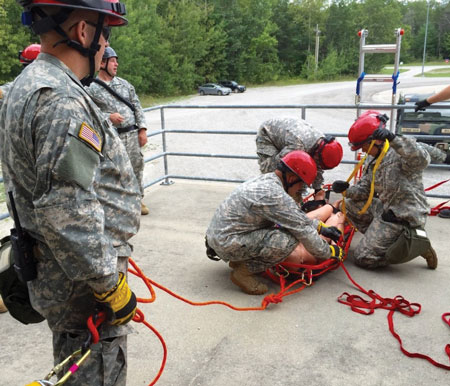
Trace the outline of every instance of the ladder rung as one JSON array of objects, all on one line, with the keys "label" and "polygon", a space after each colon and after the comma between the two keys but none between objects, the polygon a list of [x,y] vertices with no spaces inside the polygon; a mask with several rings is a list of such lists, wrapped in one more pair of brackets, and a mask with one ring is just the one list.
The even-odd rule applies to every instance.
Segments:
[{"label": "ladder rung", "polygon": [[375,74],[371,74],[369,75],[365,75],[365,78],[364,76],[363,81],[374,82],[391,82],[393,81],[392,76],[382,75]]},{"label": "ladder rung", "polygon": [[397,45],[395,44],[377,44],[375,45],[366,45],[362,46],[362,52],[367,53],[396,53],[397,51]]}]

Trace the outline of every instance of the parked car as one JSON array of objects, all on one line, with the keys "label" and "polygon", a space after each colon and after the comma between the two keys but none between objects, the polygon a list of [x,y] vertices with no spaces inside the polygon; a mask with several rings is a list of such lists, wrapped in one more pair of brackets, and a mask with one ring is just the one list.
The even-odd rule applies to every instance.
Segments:
[{"label": "parked car", "polygon": [[225,87],[226,87],[230,88],[233,92],[237,92],[241,93],[245,91],[246,90],[246,86],[242,85],[239,85],[236,81],[232,81],[224,80],[223,81],[219,81],[219,84]]},{"label": "parked car", "polygon": [[208,83],[203,85],[198,88],[198,91],[200,95],[228,95],[231,93],[231,89],[226,87],[224,87],[218,84],[212,83]]},{"label": "parked car", "polygon": [[[424,139],[420,139],[420,141],[440,148],[445,151],[449,150],[450,136],[450,109],[437,109],[427,108],[427,110],[415,112],[415,103],[420,100],[427,98],[433,94],[408,94],[400,96],[398,104],[410,105],[411,109],[407,108],[397,110],[397,116],[396,133],[410,135],[443,135],[449,138],[442,140]],[[442,105],[450,105],[450,102],[438,102]]]}]

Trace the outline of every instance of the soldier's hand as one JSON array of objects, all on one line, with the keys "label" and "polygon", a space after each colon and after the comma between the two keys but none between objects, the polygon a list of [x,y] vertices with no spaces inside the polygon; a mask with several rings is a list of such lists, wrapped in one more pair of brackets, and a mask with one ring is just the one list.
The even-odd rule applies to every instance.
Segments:
[{"label": "soldier's hand", "polygon": [[429,107],[431,104],[425,99],[424,99],[415,103],[415,112],[421,111],[425,111],[426,107]]},{"label": "soldier's hand", "polygon": [[119,113],[118,112],[114,113],[111,113],[109,117],[111,121],[114,125],[117,125],[123,122],[124,120],[123,116]]},{"label": "soldier's hand", "polygon": [[136,296],[130,289],[127,284],[125,274],[119,271],[119,278],[117,284],[110,290],[104,293],[93,292],[97,302],[105,304],[111,309],[114,315],[114,319],[110,324],[117,325],[122,325],[128,323],[134,316],[136,312],[137,304]]},{"label": "soldier's hand", "polygon": [[337,180],[333,182],[332,187],[332,191],[336,193],[341,193],[348,189],[350,185],[349,184],[347,181],[339,180]]},{"label": "soldier's hand", "polygon": [[390,142],[395,139],[396,134],[387,129],[383,128],[377,128],[372,134],[371,138],[374,140],[381,140],[383,141],[387,139]]},{"label": "soldier's hand", "polygon": [[331,258],[334,259],[339,260],[337,261],[342,262],[344,258],[344,254],[343,249],[336,245],[330,245],[331,253]]},{"label": "soldier's hand", "polygon": [[318,228],[318,233],[323,236],[337,242],[341,236],[341,232],[337,227],[333,226],[328,226],[322,222],[320,222]]}]

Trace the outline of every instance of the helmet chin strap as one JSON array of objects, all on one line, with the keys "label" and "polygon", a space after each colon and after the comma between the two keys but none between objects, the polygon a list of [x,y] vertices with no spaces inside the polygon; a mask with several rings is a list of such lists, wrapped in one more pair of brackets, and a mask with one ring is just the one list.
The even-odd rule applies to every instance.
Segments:
[{"label": "helmet chin strap", "polygon": [[89,86],[94,78],[95,72],[95,57],[100,48],[99,41],[103,25],[105,18],[105,14],[99,13],[94,37],[88,48],[84,47],[77,41],[70,39],[66,32],[62,29],[60,25],[67,20],[70,14],[73,10],[69,8],[65,8],[55,15],[48,15],[41,8],[36,8],[37,13],[41,19],[33,23],[32,28],[35,33],[40,34],[47,31],[54,30],[64,38],[57,42],[52,46],[55,47],[61,44],[65,44],[81,53],[81,54],[89,59],[89,75],[82,79],[81,82],[84,86]]},{"label": "helmet chin strap", "polygon": [[110,72],[108,70],[108,66],[110,58],[107,58],[106,60],[106,64],[104,68],[100,68],[100,71],[104,71],[105,72],[112,78],[114,78],[114,75],[110,74]]}]

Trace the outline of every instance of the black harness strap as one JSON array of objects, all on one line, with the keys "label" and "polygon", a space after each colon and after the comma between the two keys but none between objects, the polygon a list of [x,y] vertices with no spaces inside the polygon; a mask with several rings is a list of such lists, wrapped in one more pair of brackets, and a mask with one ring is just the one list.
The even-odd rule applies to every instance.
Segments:
[{"label": "black harness strap", "polygon": [[130,101],[129,101],[119,94],[103,81],[97,78],[96,78],[92,81],[103,87],[111,94],[125,104],[126,104],[134,113],[136,109],[135,108],[131,103]]}]

